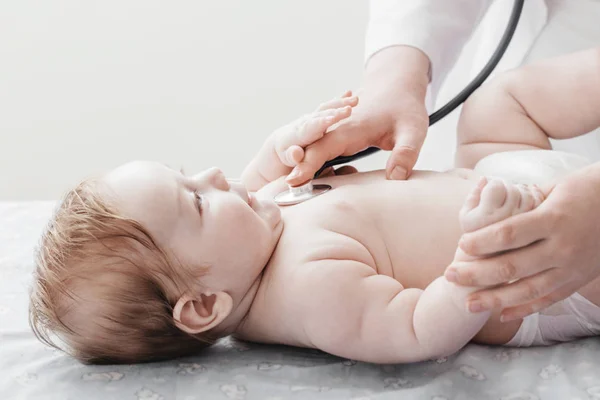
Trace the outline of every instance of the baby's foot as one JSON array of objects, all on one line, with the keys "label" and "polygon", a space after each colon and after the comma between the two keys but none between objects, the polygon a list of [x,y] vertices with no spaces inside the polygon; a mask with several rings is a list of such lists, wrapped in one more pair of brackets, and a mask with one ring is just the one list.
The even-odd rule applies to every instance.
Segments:
[{"label": "baby's foot", "polygon": [[477,185],[468,196],[459,215],[461,226],[464,232],[471,232],[513,216],[519,214],[532,210],[541,204],[544,198],[542,191],[536,185],[512,184],[499,179],[492,179],[488,181],[486,178],[481,178]]},{"label": "baby's foot", "polygon": [[[535,185],[512,184],[499,179],[491,179],[481,178],[477,185],[468,196],[458,216],[464,233],[471,232],[518,214],[533,210],[545,199],[541,190]],[[471,258],[458,249],[454,260],[465,261]]]}]

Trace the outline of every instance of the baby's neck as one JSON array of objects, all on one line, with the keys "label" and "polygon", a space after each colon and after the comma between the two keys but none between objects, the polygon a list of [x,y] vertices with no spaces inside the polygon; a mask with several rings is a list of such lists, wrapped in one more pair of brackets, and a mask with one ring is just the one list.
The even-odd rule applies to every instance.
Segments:
[{"label": "baby's neck", "polygon": [[245,335],[244,332],[252,310],[256,296],[261,288],[262,283],[270,278],[265,278],[265,274],[269,267],[275,250],[279,244],[279,240],[281,236],[281,230],[277,241],[271,252],[271,257],[263,268],[261,272],[251,286],[242,297],[237,306],[221,325],[223,327],[217,331],[216,334],[221,337],[231,335],[235,335],[243,339]]},{"label": "baby's neck", "polygon": [[239,332],[242,328],[250,311],[261,284],[263,278],[264,270],[257,278],[249,289],[241,299],[238,305],[227,318],[224,322],[221,329],[219,329],[218,334],[220,336],[227,336]]}]

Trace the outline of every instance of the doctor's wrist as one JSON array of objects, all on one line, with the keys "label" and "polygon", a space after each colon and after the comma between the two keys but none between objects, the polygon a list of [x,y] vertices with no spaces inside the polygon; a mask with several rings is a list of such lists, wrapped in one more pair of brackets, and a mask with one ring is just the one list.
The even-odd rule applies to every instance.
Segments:
[{"label": "doctor's wrist", "polygon": [[427,87],[430,81],[430,62],[428,57],[422,51],[415,47],[403,45],[387,47],[374,54],[369,60],[364,72],[364,87],[380,87],[397,91],[401,90],[408,91],[417,96],[425,98]]}]

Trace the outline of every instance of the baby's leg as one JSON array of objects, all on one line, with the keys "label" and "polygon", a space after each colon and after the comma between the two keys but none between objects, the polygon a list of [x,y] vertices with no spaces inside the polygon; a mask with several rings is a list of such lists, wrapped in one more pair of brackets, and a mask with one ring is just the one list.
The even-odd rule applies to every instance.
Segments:
[{"label": "baby's leg", "polygon": [[559,139],[567,139],[582,135],[596,129],[600,124],[600,74],[600,46],[578,52],[544,60],[505,72],[483,85],[465,102],[458,125],[458,144],[456,156],[456,166],[460,167],[473,168],[478,161],[489,154],[505,151],[528,149],[552,149],[548,138]]},{"label": "baby's leg", "polygon": [[[451,354],[457,351],[479,334],[482,329],[489,324],[490,316],[494,318],[494,327],[498,328],[499,321],[497,316],[492,316],[491,312],[471,313],[466,308],[466,299],[469,294],[482,288],[459,286],[449,282],[442,276],[431,283],[424,291],[417,305],[414,316],[415,326],[425,326],[430,327],[427,333],[419,332],[425,342],[435,344],[436,348],[443,348],[442,354]],[[499,180],[487,181],[484,177],[467,199],[463,208],[460,213],[460,222],[465,232],[473,231],[502,220],[514,215],[532,210],[540,204],[543,199],[543,194],[536,186],[530,187],[522,185],[512,185]],[[509,337],[497,344],[507,342],[519,326],[505,325],[498,329],[502,339]],[[461,261],[471,260],[468,256],[458,249],[454,260]],[[488,339],[488,343],[493,341]]]},{"label": "baby's leg", "polygon": [[[459,216],[460,222],[464,232],[471,232],[518,214],[532,210],[541,204],[544,199],[544,194],[537,186],[519,185],[510,184],[497,179],[488,180],[483,177],[477,186],[467,198]],[[520,325],[521,321],[513,321],[509,323],[504,323],[499,320],[501,310],[495,310],[482,328],[474,338],[475,341],[491,344],[503,344],[513,337]],[[474,258],[466,254],[458,247],[455,256],[455,261],[469,261]],[[480,288],[465,288],[463,292],[465,296]]]},{"label": "baby's leg", "polygon": [[501,152],[519,150],[527,150],[552,149],[548,136],[544,130],[533,120],[511,92],[511,81],[513,74],[504,74],[485,84],[472,95],[465,103],[462,109],[457,129],[457,146],[455,158],[455,166],[463,168],[474,168],[478,161],[490,154]]}]

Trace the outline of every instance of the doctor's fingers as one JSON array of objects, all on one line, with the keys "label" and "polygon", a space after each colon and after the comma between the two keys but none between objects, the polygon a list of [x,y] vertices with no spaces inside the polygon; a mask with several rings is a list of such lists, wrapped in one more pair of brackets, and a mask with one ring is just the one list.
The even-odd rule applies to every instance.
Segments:
[{"label": "doctor's fingers", "polygon": [[448,281],[464,286],[488,287],[510,282],[514,280],[528,277],[553,267],[552,250],[544,240],[526,247],[487,258],[476,259],[472,261],[454,262],[446,269],[445,276]]},{"label": "doctor's fingers", "polygon": [[501,320],[505,322],[524,318],[529,315],[540,311],[552,305],[557,302],[561,301],[570,296],[583,286],[581,283],[575,281],[571,281],[563,284],[562,286],[548,294],[534,301],[524,304],[506,308],[501,312]]},{"label": "doctor's fingers", "polygon": [[[569,278],[569,271],[563,268],[553,268],[534,275],[500,287],[482,290],[472,293],[467,299],[467,309],[473,312],[479,312],[494,309],[502,309],[524,305],[537,301],[545,297],[550,295],[565,285]],[[532,309],[533,313],[540,310]]]},{"label": "doctor's fingers", "polygon": [[503,251],[521,248],[535,242],[550,236],[554,223],[553,218],[545,211],[544,202],[541,206],[531,211],[511,217],[507,219],[472,232],[463,234],[459,242],[459,247],[466,253],[472,256],[484,256],[494,254]]},{"label": "doctor's fingers", "polygon": [[394,140],[395,142],[386,165],[386,175],[387,179],[398,180],[405,180],[410,176],[416,163],[425,139],[427,130],[427,124],[422,121],[413,121],[408,124],[399,125],[396,129]]}]

